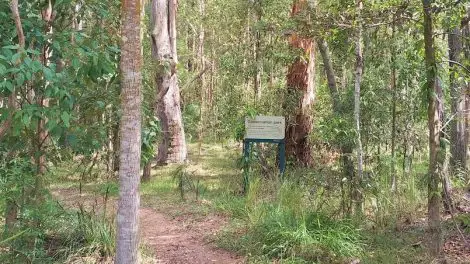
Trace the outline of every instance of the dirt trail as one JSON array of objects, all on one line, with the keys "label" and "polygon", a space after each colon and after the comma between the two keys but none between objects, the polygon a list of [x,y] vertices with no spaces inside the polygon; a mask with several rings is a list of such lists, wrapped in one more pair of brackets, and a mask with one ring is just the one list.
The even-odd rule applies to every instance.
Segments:
[{"label": "dirt trail", "polygon": [[[213,263],[222,264],[233,264],[244,263],[243,258],[232,253],[215,247],[214,243],[210,240],[225,223],[222,218],[215,216],[207,216],[202,219],[196,219],[190,216],[181,216],[173,219],[168,215],[150,208],[141,207],[139,212],[141,236],[143,244],[147,247],[156,258],[156,263],[161,264],[209,264]],[[57,197],[68,207],[73,207],[84,206],[88,211],[92,207],[94,212],[100,214],[104,207],[104,203],[103,198],[92,195],[89,193],[80,194],[76,188],[62,188],[52,191],[53,195]],[[107,202],[106,211],[110,214],[116,213],[117,208],[117,200],[111,199]]]},{"label": "dirt trail", "polygon": [[207,237],[211,235],[211,232],[217,231],[220,223],[219,219],[208,217],[202,222],[184,222],[182,218],[173,220],[161,213],[156,212],[152,209],[146,208],[140,208],[141,235],[143,240],[148,247],[154,250],[154,253],[157,257],[157,263],[162,264],[184,264],[188,263],[195,264],[218,263],[223,264],[230,264],[243,263],[242,259],[232,253],[214,247],[213,243],[207,241]]}]

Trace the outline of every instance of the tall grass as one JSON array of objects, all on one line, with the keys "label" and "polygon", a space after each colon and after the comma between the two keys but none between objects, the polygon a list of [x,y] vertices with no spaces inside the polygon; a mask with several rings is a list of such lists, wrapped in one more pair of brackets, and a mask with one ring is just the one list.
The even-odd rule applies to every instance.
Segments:
[{"label": "tall grass", "polygon": [[[245,225],[241,236],[237,237],[224,235],[225,239],[233,240],[238,239],[235,246],[233,242],[229,243],[243,253],[248,255],[264,257],[269,259],[296,260],[292,263],[301,263],[305,261],[325,263],[332,263],[346,257],[360,256],[363,252],[362,239],[357,228],[350,222],[346,220],[336,220],[313,210],[307,198],[308,191],[297,184],[287,181],[277,186],[277,191],[272,195],[267,195],[274,186],[270,186],[269,182],[254,178],[250,184],[242,214],[236,209],[226,206],[239,215],[244,215]],[[221,245],[229,246],[227,241],[222,241]]]},{"label": "tall grass", "polygon": [[93,212],[88,212],[83,209],[76,211],[65,209],[52,199],[51,199],[44,202],[43,206],[36,208],[25,208],[22,213],[23,221],[16,228],[15,234],[9,239],[3,240],[0,246],[5,249],[0,251],[0,263],[76,263],[97,263],[110,259],[114,253],[115,245],[115,235],[114,224],[111,220],[96,216]]}]

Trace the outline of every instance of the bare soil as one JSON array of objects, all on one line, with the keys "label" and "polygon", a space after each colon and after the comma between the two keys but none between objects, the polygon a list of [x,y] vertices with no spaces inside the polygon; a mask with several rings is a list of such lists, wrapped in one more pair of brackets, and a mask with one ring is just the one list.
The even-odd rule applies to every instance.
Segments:
[{"label": "bare soil", "polygon": [[166,215],[156,212],[152,209],[146,208],[141,208],[140,212],[141,230],[142,238],[147,246],[152,249],[157,257],[157,263],[166,264],[182,264],[189,263],[193,264],[222,263],[230,264],[243,263],[243,259],[231,253],[221,249],[216,248],[210,239],[220,228],[221,220],[213,216],[207,217],[203,222],[187,221],[181,218],[171,219]]}]

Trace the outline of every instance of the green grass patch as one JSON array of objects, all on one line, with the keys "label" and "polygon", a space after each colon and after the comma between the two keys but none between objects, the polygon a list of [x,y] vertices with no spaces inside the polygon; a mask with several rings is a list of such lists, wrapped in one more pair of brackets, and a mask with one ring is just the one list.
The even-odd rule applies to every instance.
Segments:
[{"label": "green grass patch", "polygon": [[432,259],[427,256],[427,249],[423,240],[425,230],[416,227],[415,229],[404,232],[398,232],[390,231],[375,233],[368,232],[364,235],[367,239],[367,246],[366,251],[367,253],[362,260],[361,263],[368,264],[378,264],[376,263],[386,264],[407,263],[424,264],[431,263]]},{"label": "green grass patch", "polygon": [[265,187],[261,180],[252,181],[246,199],[229,199],[219,200],[218,208],[230,212],[240,218],[243,222],[235,225],[221,233],[218,240],[219,246],[251,256],[255,256],[259,259],[277,259],[292,263],[332,263],[341,262],[346,258],[363,256],[364,242],[359,230],[350,221],[333,219],[319,212],[315,212],[307,206],[304,198],[305,190],[296,184],[288,182],[282,184],[276,196],[269,199],[263,196]]}]

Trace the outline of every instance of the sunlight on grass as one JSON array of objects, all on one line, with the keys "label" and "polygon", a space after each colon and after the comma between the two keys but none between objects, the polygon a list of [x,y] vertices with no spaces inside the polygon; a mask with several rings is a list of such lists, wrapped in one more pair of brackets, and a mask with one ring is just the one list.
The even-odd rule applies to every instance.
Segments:
[{"label": "sunlight on grass", "polygon": [[[285,263],[343,263],[351,258],[359,257],[362,263],[370,264],[377,263],[428,263],[425,246],[420,242],[424,234],[421,226],[412,227],[408,230],[396,231],[404,221],[412,222],[423,214],[425,193],[421,190],[425,184],[422,180],[426,171],[426,165],[417,163],[407,177],[400,177],[398,196],[387,189],[388,177],[378,178],[375,184],[366,188],[366,220],[359,224],[348,221],[338,215],[340,200],[339,189],[333,179],[338,178],[337,170],[323,171],[307,170],[300,168],[290,168],[286,173],[283,183],[257,169],[253,169],[248,195],[241,195],[242,175],[238,162],[241,152],[238,145],[203,144],[199,152],[199,144],[189,144],[190,161],[184,165],[173,165],[152,168],[150,181],[141,184],[141,206],[149,207],[173,217],[183,216],[187,219],[202,221],[210,214],[215,214],[230,218],[229,224],[220,231],[216,239],[218,246],[247,256],[247,263],[255,264],[270,263],[275,259]],[[57,168],[52,176],[55,188],[82,188],[83,192],[93,193],[98,196],[118,197],[119,182],[113,177],[106,181],[80,182],[80,173],[71,171],[72,165],[66,163],[63,167]],[[373,172],[373,178],[387,172]],[[403,174],[399,167],[398,174]],[[184,172],[184,179],[179,176]],[[359,231],[358,226],[365,229]]]}]

